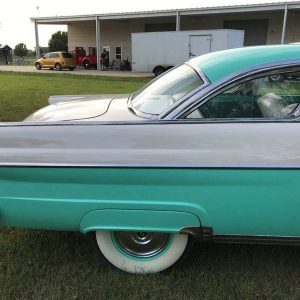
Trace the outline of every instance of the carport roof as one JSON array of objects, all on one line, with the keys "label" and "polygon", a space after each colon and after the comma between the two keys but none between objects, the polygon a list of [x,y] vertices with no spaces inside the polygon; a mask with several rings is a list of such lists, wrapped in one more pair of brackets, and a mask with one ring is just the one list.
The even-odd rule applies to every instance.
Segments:
[{"label": "carport roof", "polygon": [[232,13],[257,12],[262,12],[283,11],[288,4],[288,10],[300,10],[300,1],[296,1],[292,2],[278,2],[274,3],[254,4],[223,6],[208,7],[190,8],[179,9],[146,11],[134,12],[111,13],[101,14],[74,15],[68,16],[42,17],[34,17],[30,19],[38,24],[68,24],[72,22],[85,21],[93,21],[97,18],[103,20],[126,19],[134,19],[156,17],[161,17],[176,16],[178,13],[180,16],[197,15],[223,14]]}]

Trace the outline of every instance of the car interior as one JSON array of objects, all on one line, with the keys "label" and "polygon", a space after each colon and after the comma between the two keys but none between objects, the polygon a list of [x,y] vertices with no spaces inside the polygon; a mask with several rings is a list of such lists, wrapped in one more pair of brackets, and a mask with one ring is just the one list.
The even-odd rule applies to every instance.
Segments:
[{"label": "car interior", "polygon": [[239,84],[216,96],[203,104],[196,110],[186,117],[189,118],[208,118],[212,119],[221,118],[281,118],[289,116],[298,106],[300,102],[300,81],[294,80],[293,81],[286,79],[281,82],[274,82],[270,80],[268,76],[265,76]]}]

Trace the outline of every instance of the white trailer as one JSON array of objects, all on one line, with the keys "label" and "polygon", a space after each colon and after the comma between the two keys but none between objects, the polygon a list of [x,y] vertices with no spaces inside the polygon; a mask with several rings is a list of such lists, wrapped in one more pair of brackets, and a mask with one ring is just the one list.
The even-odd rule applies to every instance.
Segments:
[{"label": "white trailer", "polygon": [[161,32],[137,33],[131,33],[132,43],[132,72],[153,72],[156,76],[168,69],[193,57],[220,50],[242,47],[244,42],[244,30],[217,29],[219,30],[201,30],[183,31]]}]

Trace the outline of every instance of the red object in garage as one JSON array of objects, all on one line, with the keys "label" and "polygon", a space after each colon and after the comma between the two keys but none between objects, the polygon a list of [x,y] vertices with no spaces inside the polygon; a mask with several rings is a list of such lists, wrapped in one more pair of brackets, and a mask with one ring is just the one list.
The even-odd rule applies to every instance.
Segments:
[{"label": "red object in garage", "polygon": [[82,47],[76,47],[75,49],[70,51],[70,52],[73,56],[75,58],[76,64],[82,66],[86,69],[95,68],[96,70],[97,66],[97,59],[96,55],[91,55],[93,54],[86,55],[86,52],[84,48]]}]

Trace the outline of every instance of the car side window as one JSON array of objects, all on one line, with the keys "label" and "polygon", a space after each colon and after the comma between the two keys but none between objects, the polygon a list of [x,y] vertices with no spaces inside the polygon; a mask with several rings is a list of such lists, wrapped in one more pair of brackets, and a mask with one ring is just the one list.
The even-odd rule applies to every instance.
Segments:
[{"label": "car side window", "polygon": [[300,80],[297,78],[300,77],[300,72],[298,73],[288,73],[278,74],[270,76],[266,76],[246,81],[228,89],[210,100],[204,103],[185,118],[191,119],[206,118],[210,119],[247,118],[282,118],[287,117],[296,109],[300,102]]},{"label": "car side window", "polygon": [[50,58],[50,53],[48,53],[44,55],[44,58]]},{"label": "car side window", "polygon": [[50,58],[59,58],[59,54],[57,53],[51,53],[50,56]]}]

